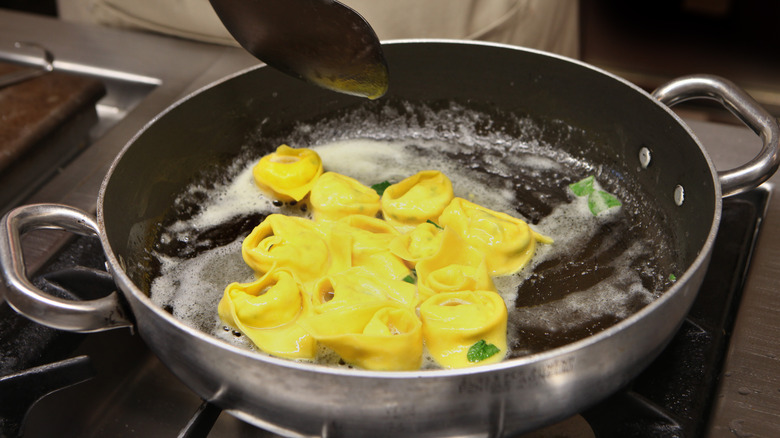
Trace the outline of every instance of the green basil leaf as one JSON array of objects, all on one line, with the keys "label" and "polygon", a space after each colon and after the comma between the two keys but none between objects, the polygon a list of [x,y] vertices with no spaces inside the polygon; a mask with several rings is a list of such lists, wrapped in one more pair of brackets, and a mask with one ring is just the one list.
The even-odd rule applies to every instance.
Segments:
[{"label": "green basil leaf", "polygon": [[372,185],[371,188],[377,192],[379,196],[382,196],[385,190],[391,185],[393,185],[388,181],[383,181],[383,182]]},{"label": "green basil leaf", "polygon": [[595,177],[592,175],[588,177],[575,183],[569,185],[570,188],[575,195],[579,197],[589,195],[595,191],[594,185]]},{"label": "green basil leaf", "polygon": [[604,191],[598,190],[600,191],[595,191],[588,196],[588,206],[592,214],[595,216],[602,212],[611,208],[621,206],[622,204],[615,196]]},{"label": "green basil leaf", "polygon": [[467,353],[467,357],[468,361],[473,363],[482,361],[491,357],[496,354],[500,352],[499,348],[492,344],[488,344],[485,340],[481,340],[476,343],[470,347]]},{"label": "green basil leaf", "polygon": [[442,230],[444,228],[434,222],[430,220],[425,221],[435,226],[437,229]]},{"label": "green basil leaf", "polygon": [[403,281],[412,284],[416,284],[416,280],[412,275],[408,275],[401,280]]}]

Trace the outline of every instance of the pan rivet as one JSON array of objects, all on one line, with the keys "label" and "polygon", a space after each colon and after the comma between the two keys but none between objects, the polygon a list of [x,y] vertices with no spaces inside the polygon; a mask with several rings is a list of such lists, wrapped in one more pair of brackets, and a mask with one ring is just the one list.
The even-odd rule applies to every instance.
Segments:
[{"label": "pan rivet", "polygon": [[645,147],[642,147],[639,152],[639,159],[641,167],[645,169],[649,167],[651,160],[651,153],[649,149]]},{"label": "pan rivet", "polygon": [[681,206],[683,204],[684,200],[684,189],[681,185],[677,185],[675,188],[674,193],[674,201],[676,205]]}]

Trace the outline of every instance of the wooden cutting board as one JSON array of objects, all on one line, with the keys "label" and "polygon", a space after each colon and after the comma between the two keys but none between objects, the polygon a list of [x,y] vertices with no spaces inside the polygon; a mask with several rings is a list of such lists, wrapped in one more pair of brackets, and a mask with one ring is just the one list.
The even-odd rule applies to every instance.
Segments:
[{"label": "wooden cutting board", "polygon": [[[0,89],[0,174],[26,153],[34,153],[37,144],[86,108],[94,109],[95,104],[105,93],[105,86],[98,79],[55,71],[38,77]],[[30,67],[0,61],[0,75],[28,68]]]}]

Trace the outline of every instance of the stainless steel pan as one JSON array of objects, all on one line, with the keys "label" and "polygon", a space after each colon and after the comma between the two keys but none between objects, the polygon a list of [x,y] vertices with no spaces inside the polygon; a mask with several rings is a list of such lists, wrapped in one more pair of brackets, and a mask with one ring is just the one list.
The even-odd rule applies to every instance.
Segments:
[{"label": "stainless steel pan", "polygon": [[[621,178],[631,179],[652,197],[658,210],[647,215],[663,217],[683,266],[683,273],[661,297],[614,326],[566,345],[492,365],[470,369],[409,372],[378,372],[320,367],[271,358],[241,350],[181,323],[147,297],[150,275],[144,262],[156,224],[170,211],[174,197],[198,170],[234,156],[247,139],[282,125],[322,117],[361,103],[356,99],[316,89],[263,67],[238,74],[184,99],[151,122],[124,149],[105,178],[98,203],[97,221],[84,212],[60,205],[32,205],[13,210],[2,220],[0,261],[10,290],[6,299],[19,312],[40,323],[67,330],[86,332],[133,326],[165,364],[196,393],[245,420],[281,434],[293,436],[508,436],[566,418],[609,395],[631,380],[663,349],[683,320],[697,292],[708,263],[720,217],[721,197],[748,190],[769,178],[778,166],[778,122],[730,82],[709,75],[680,78],[649,95],[628,82],[585,64],[545,53],[500,45],[452,41],[411,41],[386,44],[385,51],[392,72],[389,99],[428,102],[454,101],[499,113],[524,114],[584,133],[583,139],[567,141],[568,154],[584,156]],[[41,293],[27,280],[19,245],[20,234],[39,227],[54,227],[99,236],[119,292],[95,301],[65,302]],[[736,169],[717,173],[704,149],[684,123],[666,106],[691,98],[716,99],[733,112],[760,136],[764,147],[755,159]],[[557,135],[553,127],[543,135]]]}]

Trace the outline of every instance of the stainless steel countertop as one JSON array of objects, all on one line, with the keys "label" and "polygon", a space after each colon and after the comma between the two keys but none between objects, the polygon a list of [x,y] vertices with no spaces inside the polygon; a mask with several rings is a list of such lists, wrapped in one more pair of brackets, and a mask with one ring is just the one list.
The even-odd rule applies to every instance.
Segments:
[{"label": "stainless steel countertop", "polygon": [[[257,61],[241,49],[193,42],[179,39],[64,22],[44,17],[0,10],[0,58],[6,57],[14,41],[34,41],[49,48],[56,56],[55,68],[70,69],[101,67],[97,74],[141,81],[152,90],[125,117],[106,131],[95,143],[40,190],[29,202],[59,202],[94,212],[100,184],[114,156],[154,116],[179,99],[219,78],[256,65]],[[719,389],[709,436],[741,436],[768,437],[780,436],[780,289],[780,200],[771,199],[749,273]],[[758,152],[759,140],[747,128],[685,119],[703,143],[719,169],[731,168],[746,161]],[[27,238],[24,247],[33,270],[46,254],[59,244],[60,239],[44,235]],[[775,175],[767,184],[774,186],[780,182],[780,175]]]}]

